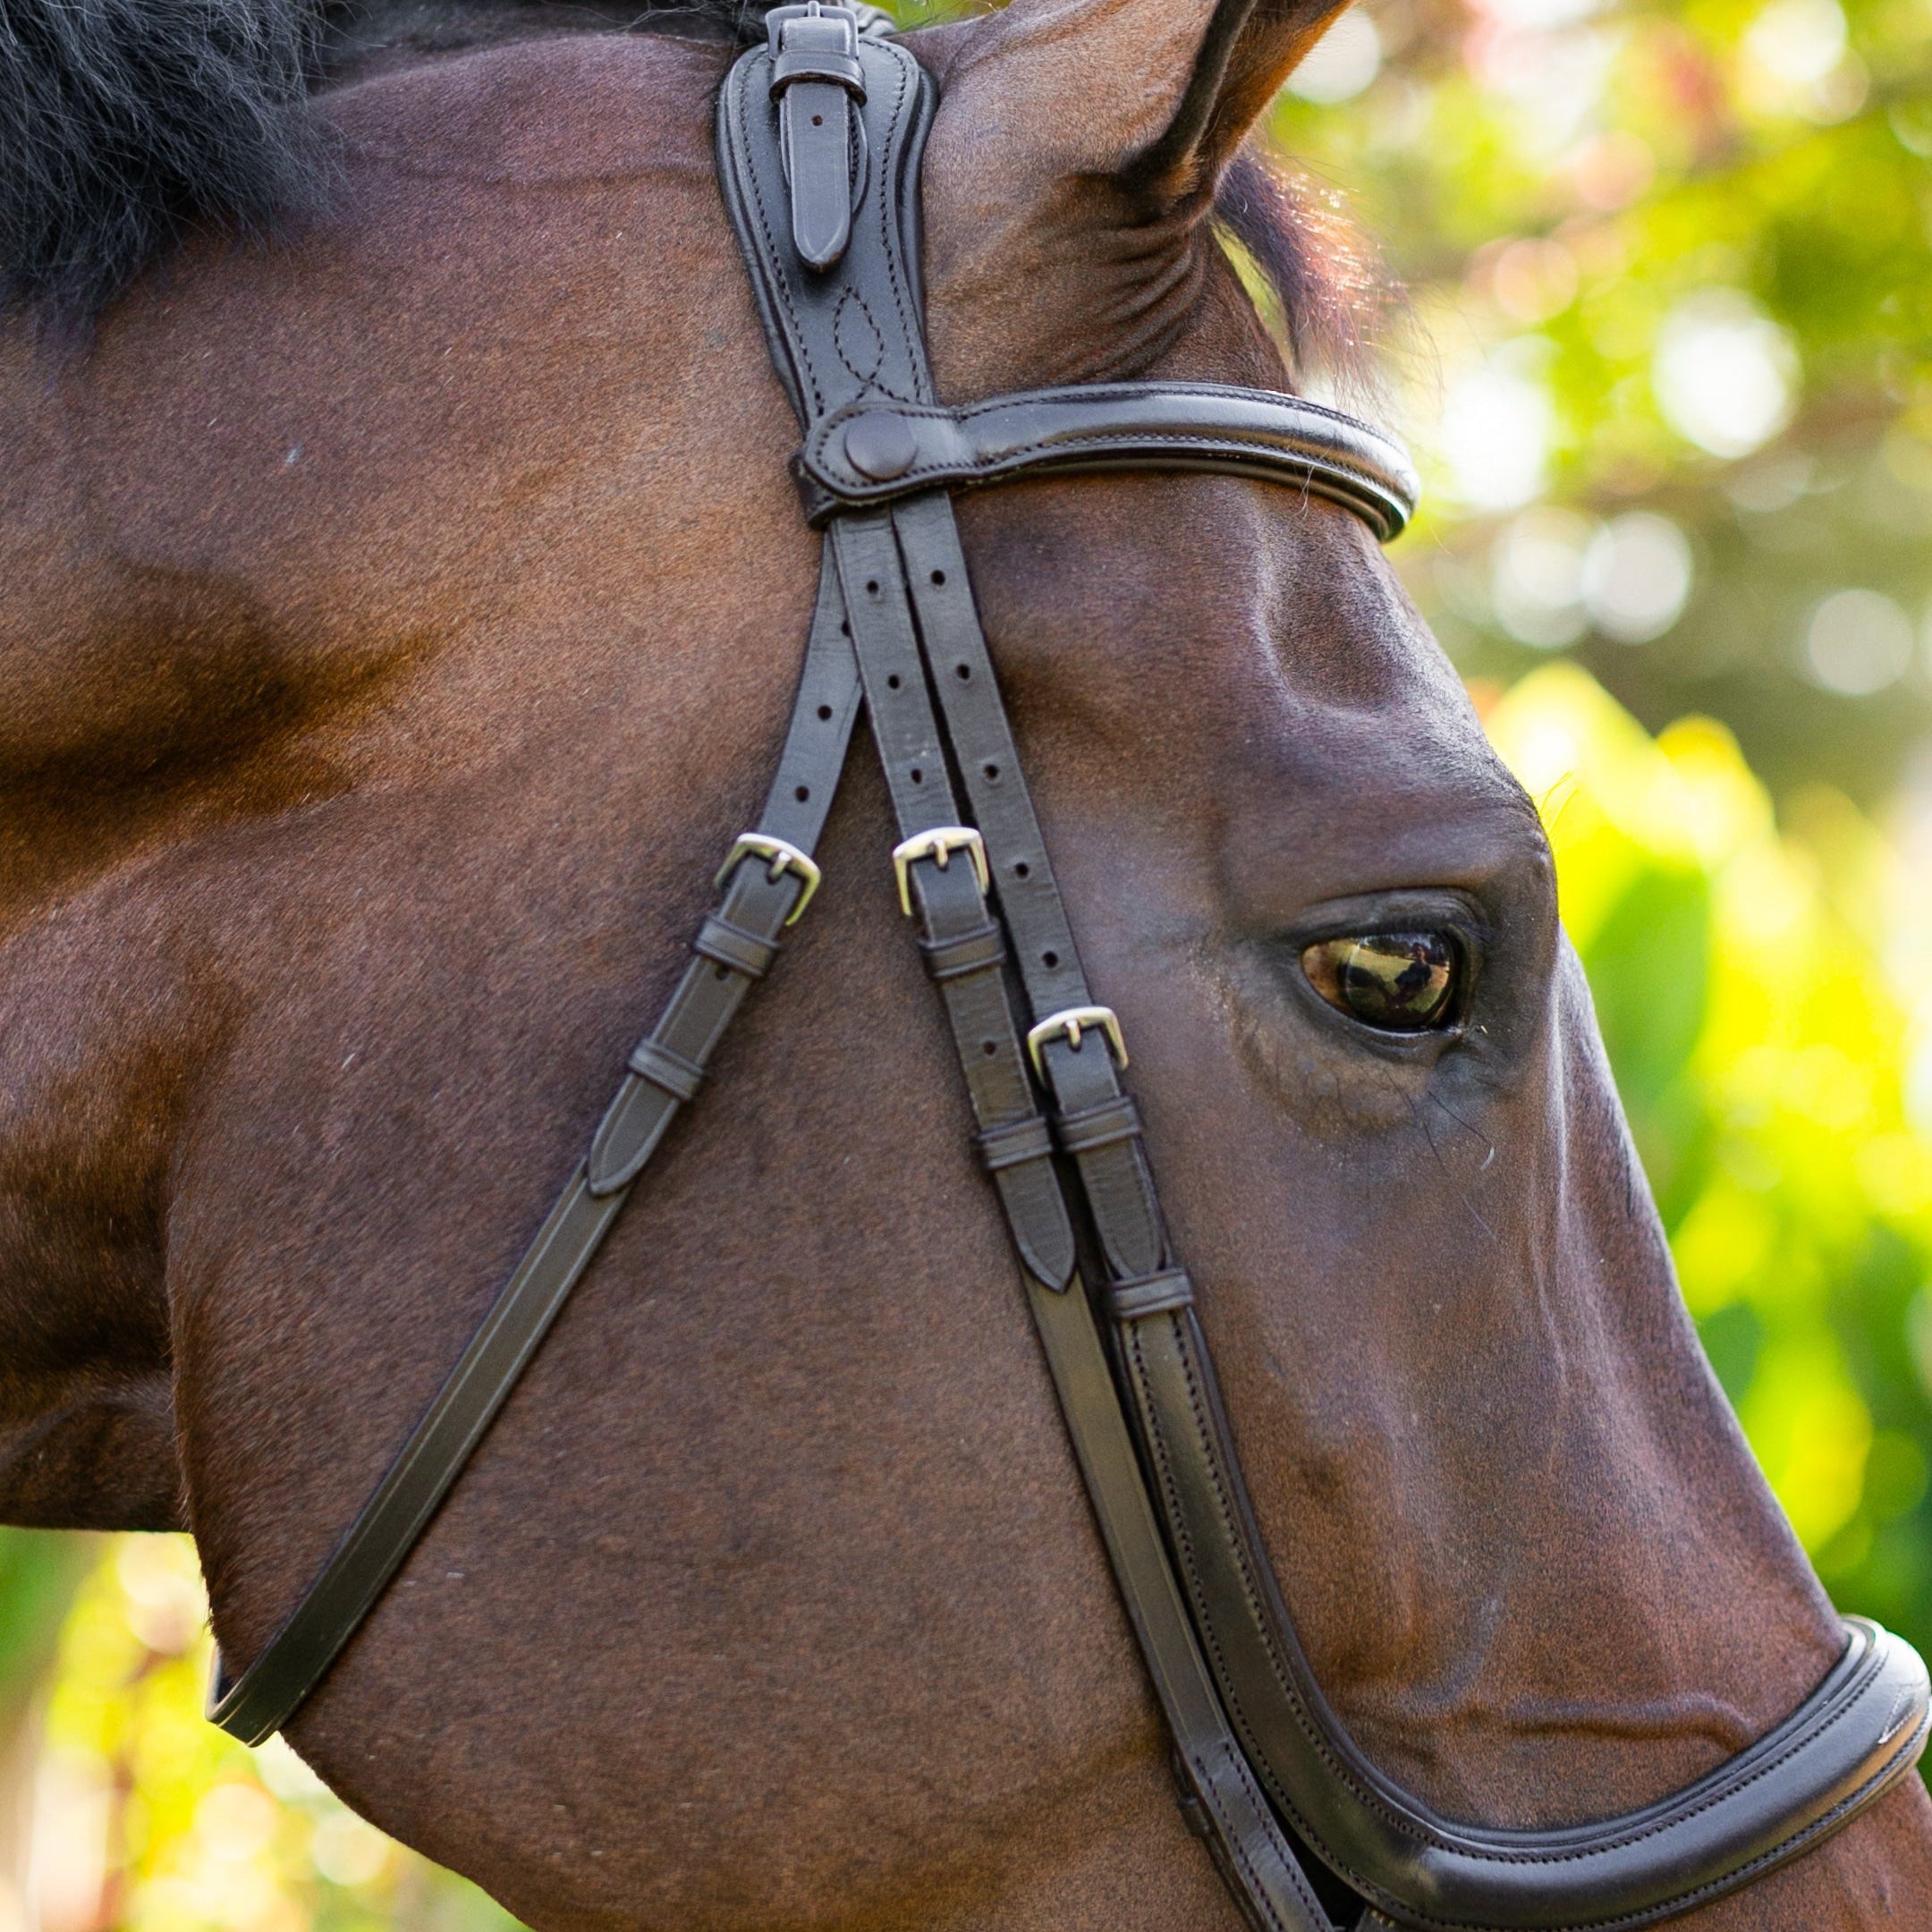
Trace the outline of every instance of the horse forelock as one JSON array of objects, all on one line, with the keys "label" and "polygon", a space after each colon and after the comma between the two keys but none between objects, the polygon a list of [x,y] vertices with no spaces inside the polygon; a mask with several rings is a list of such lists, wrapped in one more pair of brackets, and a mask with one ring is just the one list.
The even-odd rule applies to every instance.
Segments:
[{"label": "horse forelock", "polygon": [[[286,1611],[436,1385],[588,1137],[638,1024],[680,973],[721,842],[755,809],[796,673],[816,555],[782,473],[792,434],[709,171],[711,50],[624,42],[615,9],[386,0],[350,65],[404,64],[334,100],[348,192],[297,256],[186,259],[162,301],[135,292],[80,383],[12,383],[3,417],[0,768],[0,1504],[44,1521],[176,1522],[157,1471],[179,1462],[225,1646],[248,1657]],[[1696,1358],[1520,796],[1488,768],[1455,679],[1339,511],[1230,478],[1091,478],[973,494],[959,511],[974,584],[1076,932],[1134,1046],[1137,1090],[1238,1428],[1263,1536],[1321,1681],[1376,1762],[1457,1815],[1538,1823],[1651,1797],[1789,1707],[1828,1663],[1831,1623]],[[298,1748],[377,1822],[487,1883],[547,1932],[922,1924],[938,1932],[1233,1925],[1181,1816],[1121,1617],[894,900],[877,761],[860,754],[820,850],[828,887],[654,1178],[366,1633],[299,1722]],[[944,91],[928,209],[949,250],[933,304],[982,357],[1078,355],[1167,355],[1179,375],[1267,382],[1279,371],[1193,206],[1151,231],[1106,226],[1119,204],[1055,171],[1068,91],[1014,106],[1019,64]],[[1313,907],[1382,926],[1422,889],[1471,907],[1488,1017],[1436,1073],[1342,1030],[1295,962]],[[1326,209],[1232,159],[1216,208],[1279,297],[1296,360],[1360,342],[1352,269],[1324,245]],[[1756,1922],[1850,1932],[1923,1858],[1830,1851]],[[1131,9],[1102,0],[1061,71],[1084,90]],[[1132,97],[1174,0],[1144,0],[1120,62]],[[437,64],[422,54],[534,31],[558,38]],[[63,1288],[90,1266],[145,1326]],[[72,0],[89,12],[237,0]]]},{"label": "horse forelock", "polygon": [[[323,122],[305,104],[349,55],[370,47],[453,52],[513,12],[520,30],[645,26],[744,43],[758,34],[772,0],[648,0],[613,20],[564,0],[403,0],[352,6],[343,0],[199,0],[182,7],[151,0],[14,0],[0,38],[0,312],[27,309],[61,336],[83,326],[147,267],[192,233],[213,229],[265,240],[283,235],[326,200],[330,169]],[[1365,384],[1393,292],[1372,250],[1328,195],[1250,146],[1227,172],[1214,199],[1216,221],[1241,245],[1278,306],[1285,350],[1298,373],[1319,368],[1344,383]]]}]

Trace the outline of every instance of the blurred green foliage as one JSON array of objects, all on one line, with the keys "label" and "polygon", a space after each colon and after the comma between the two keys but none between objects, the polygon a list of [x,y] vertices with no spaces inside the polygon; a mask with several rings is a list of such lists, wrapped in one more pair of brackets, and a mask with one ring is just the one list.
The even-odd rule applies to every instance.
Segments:
[{"label": "blurred green foliage", "polygon": [[1271,114],[1269,141],[1353,211],[1410,292],[1413,326],[1385,402],[1418,442],[1433,496],[1397,561],[1452,657],[1494,701],[1491,730],[1543,808],[1556,847],[1565,920],[1589,970],[1607,1047],[1707,1348],[1768,1474],[1836,1597],[1931,1644],[1932,1186],[1928,899],[1932,762],[1932,0],[1693,0],[1673,7],[1587,0],[1370,0],[1340,18]]},{"label": "blurred green foliage", "polygon": [[0,1527],[0,1734],[11,1733],[21,1721],[56,1647],[61,1624],[74,1589],[94,1557],[96,1539],[82,1536]]},{"label": "blurred green foliage", "polygon": [[1464,668],[1508,680],[1547,649],[1571,650],[1654,731],[1693,708],[1724,718],[1775,792],[1820,776],[1874,805],[1914,763],[1932,715],[1925,653],[1932,524],[1932,0],[1696,0],[1671,6],[1582,0],[1370,0],[1340,21],[1272,115],[1272,140],[1351,207],[1411,294],[1415,317],[1400,409],[1425,456],[1434,502],[1404,564],[1428,615]]},{"label": "blurred green foliage", "polygon": [[1904,1094],[1912,970],[1932,930],[1899,928],[1900,862],[1885,840],[1843,794],[1818,785],[1790,802],[1783,829],[1728,730],[1710,719],[1685,718],[1654,739],[1579,667],[1551,665],[1500,694],[1479,689],[1491,737],[1538,803],[1555,848],[1563,919],[1587,967],[1618,1084],[1674,1249],[1685,1296],[1760,1462],[1836,1598],[1932,1647],[1932,1512],[1926,1487],[1932,1447],[1932,1141],[1911,1125]]},{"label": "blurred green foliage", "polygon": [[345,1809],[279,1739],[252,1751],[206,1722],[201,1710],[210,1657],[206,1602],[191,1542],[175,1536],[130,1535],[108,1538],[69,1538],[60,1557],[69,1601],[47,1686],[27,1801],[30,1842],[21,1868],[25,1922],[45,1932],[516,1932],[516,1922],[473,1886],[403,1849]]}]

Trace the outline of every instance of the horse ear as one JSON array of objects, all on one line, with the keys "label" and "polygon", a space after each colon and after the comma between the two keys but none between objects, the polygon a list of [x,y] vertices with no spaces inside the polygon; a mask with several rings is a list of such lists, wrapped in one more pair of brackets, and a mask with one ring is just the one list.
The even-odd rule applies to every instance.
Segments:
[{"label": "horse ear", "polygon": [[943,393],[964,397],[1032,383],[1090,380],[1145,371],[1175,343],[1202,284],[1207,251],[1200,247],[1221,177],[1275,91],[1347,0],[1013,0],[997,14],[930,30],[921,50],[941,79],[940,110],[928,150],[925,189],[929,340]]},{"label": "horse ear", "polygon": [[955,76],[996,66],[1004,97],[999,119],[1012,158],[1062,175],[1109,176],[1155,204],[1211,199],[1214,186],[1269,100],[1348,0],[1011,0],[1006,8],[977,24],[953,67]]}]

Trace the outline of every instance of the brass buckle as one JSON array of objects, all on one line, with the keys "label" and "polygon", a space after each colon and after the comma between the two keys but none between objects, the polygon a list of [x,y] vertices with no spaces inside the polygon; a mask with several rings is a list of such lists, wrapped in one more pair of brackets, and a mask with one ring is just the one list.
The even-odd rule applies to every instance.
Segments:
[{"label": "brass buckle", "polygon": [[902,912],[909,917],[912,912],[909,869],[917,860],[931,857],[941,870],[946,869],[952,852],[963,851],[969,854],[982,896],[990,890],[989,868],[981,835],[977,829],[957,826],[935,828],[903,841],[894,848],[892,854]]},{"label": "brass buckle", "polygon": [[1117,1015],[1110,1007],[1089,1005],[1063,1010],[1030,1029],[1025,1040],[1036,1073],[1046,1079],[1041,1050],[1050,1039],[1063,1034],[1073,1051],[1080,1052],[1083,1028],[1098,1029],[1106,1039],[1118,1067],[1124,1070],[1130,1063]]},{"label": "brass buckle", "polygon": [[820,869],[808,854],[784,840],[758,833],[743,833],[738,837],[716,877],[715,885],[721,890],[741,860],[754,854],[769,860],[768,878],[775,882],[789,870],[795,873],[803,882],[803,891],[784,921],[786,927],[798,921],[818,889],[821,879]]}]

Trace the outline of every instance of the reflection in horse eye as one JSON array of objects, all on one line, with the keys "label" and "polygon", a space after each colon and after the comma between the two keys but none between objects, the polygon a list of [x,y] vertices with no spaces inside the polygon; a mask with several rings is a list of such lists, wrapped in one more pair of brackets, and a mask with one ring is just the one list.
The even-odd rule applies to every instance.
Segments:
[{"label": "reflection in horse eye", "polygon": [[1417,1031],[1446,1023],[1453,1013],[1461,962],[1459,950],[1452,936],[1433,930],[1351,936],[1322,941],[1307,948],[1301,955],[1303,970],[1318,991],[1334,1006],[1368,1025],[1387,1030]]}]

